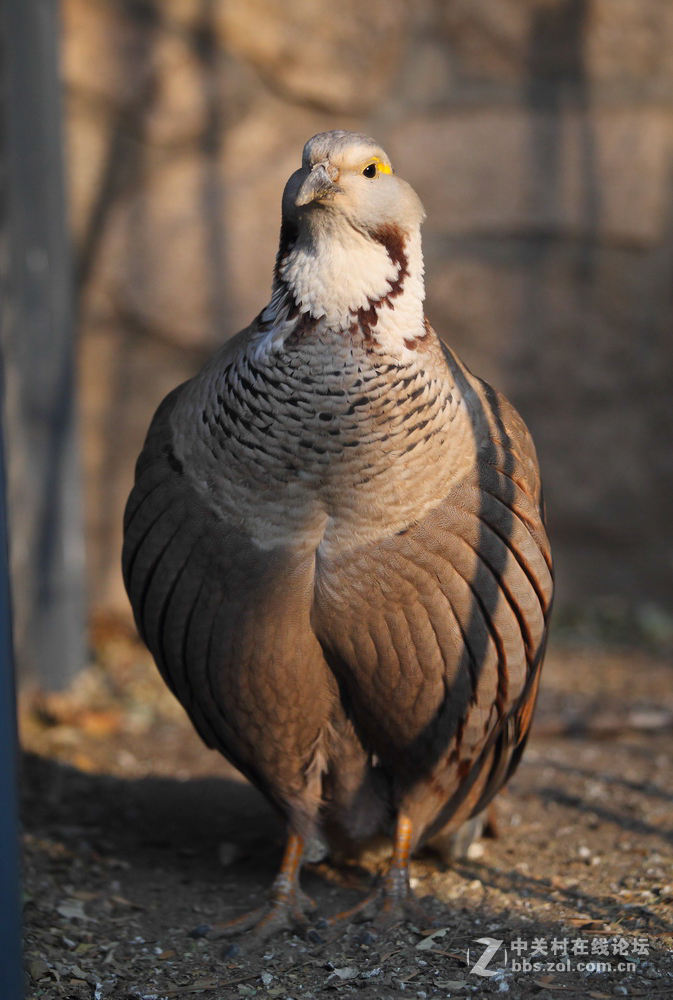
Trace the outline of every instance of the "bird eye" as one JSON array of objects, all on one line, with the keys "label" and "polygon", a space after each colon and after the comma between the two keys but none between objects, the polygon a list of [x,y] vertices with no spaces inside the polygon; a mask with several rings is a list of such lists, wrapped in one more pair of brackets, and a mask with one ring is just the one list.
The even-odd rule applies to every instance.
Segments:
[{"label": "bird eye", "polygon": [[370,163],[362,171],[363,175],[369,178],[373,178],[377,172],[377,167],[375,163]]}]

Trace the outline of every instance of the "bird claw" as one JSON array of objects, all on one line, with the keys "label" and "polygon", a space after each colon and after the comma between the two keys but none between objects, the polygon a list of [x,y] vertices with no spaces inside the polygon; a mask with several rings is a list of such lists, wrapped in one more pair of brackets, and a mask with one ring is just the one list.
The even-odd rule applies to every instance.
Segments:
[{"label": "bird claw", "polygon": [[[315,903],[300,890],[296,889],[288,895],[278,896],[262,906],[229,921],[210,925],[200,925],[189,933],[193,937],[206,937],[210,940],[227,938],[249,931],[249,941],[255,944],[261,944],[281,930],[299,931],[312,940],[310,931],[306,932],[307,919],[306,910],[315,908]],[[223,957],[233,957],[232,946],[240,950],[241,942],[236,942],[223,950]],[[321,939],[316,943],[322,943]]]},{"label": "bird claw", "polygon": [[391,878],[391,872],[384,878],[382,884],[372,893],[353,907],[328,919],[327,923],[331,926],[344,921],[350,921],[358,923],[370,922],[370,926],[356,935],[356,943],[361,944],[369,944],[379,935],[383,935],[393,927],[404,922],[419,924],[424,927],[433,926],[438,922],[427,912],[425,907],[414,894],[407,879],[397,871]]},{"label": "bird claw", "polygon": [[371,928],[375,933],[383,934],[393,927],[403,923],[410,923],[417,924],[423,927],[432,927],[440,923],[428,912],[423,904],[414,894],[409,887],[403,897],[393,897],[387,896],[383,893],[383,900],[373,918]]}]

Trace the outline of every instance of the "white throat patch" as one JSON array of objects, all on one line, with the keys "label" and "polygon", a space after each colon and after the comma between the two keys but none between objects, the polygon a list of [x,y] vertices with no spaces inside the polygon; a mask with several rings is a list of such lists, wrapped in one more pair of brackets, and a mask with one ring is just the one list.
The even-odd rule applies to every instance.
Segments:
[{"label": "white throat patch", "polygon": [[277,279],[272,300],[260,318],[268,331],[264,338],[267,346],[279,347],[296,324],[296,314],[319,322],[320,328],[341,331],[350,330],[363,314],[375,315],[374,338],[379,345],[397,353],[407,351],[406,343],[421,335],[424,329],[423,302],[424,298],[423,265],[420,235],[418,230],[405,236],[397,234],[398,247],[393,253],[384,240],[362,233],[349,225],[326,225],[308,238],[298,240],[279,263]]}]

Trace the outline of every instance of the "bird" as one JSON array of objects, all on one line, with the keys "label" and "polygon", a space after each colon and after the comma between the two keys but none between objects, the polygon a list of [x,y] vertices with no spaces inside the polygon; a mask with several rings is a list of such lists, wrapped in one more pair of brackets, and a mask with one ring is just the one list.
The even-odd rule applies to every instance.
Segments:
[{"label": "bird", "polygon": [[279,243],[269,301],[248,327],[223,344],[197,375],[173,390],[158,407],[145,440],[124,515],[123,574],[139,633],[200,736],[241,771],[281,814],[288,828],[285,853],[265,906],[221,925],[222,933],[249,931],[260,939],[307,922],[311,904],[299,885],[307,843],[360,844],[379,834],[391,838],[389,869],[361,907],[382,928],[418,912],[409,877],[410,855],[433,838],[450,838],[483,812],[521,760],[534,711],[553,595],[553,572],[538,461],[530,433],[512,404],[468,369],[434,330],[425,314],[421,201],[376,141],[359,132],[334,130],[312,136],[283,192]]}]

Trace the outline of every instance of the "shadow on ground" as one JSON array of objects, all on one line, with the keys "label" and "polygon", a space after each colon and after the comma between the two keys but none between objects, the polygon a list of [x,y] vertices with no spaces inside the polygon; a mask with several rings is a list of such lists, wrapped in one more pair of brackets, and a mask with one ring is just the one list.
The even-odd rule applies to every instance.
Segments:
[{"label": "shadow on ground", "polygon": [[[70,698],[31,710],[23,721],[27,996],[36,1000],[121,1000],[168,996],[317,998],[335,991],[364,998],[461,996],[508,991],[517,998],[628,995],[654,998],[673,995],[673,776],[670,768],[671,728],[666,715],[673,707],[669,665],[622,657],[552,653],[531,745],[506,794],[499,798],[500,836],[476,846],[470,858],[446,869],[432,856],[419,857],[411,868],[417,894],[430,897],[429,912],[442,920],[442,935],[428,941],[429,928],[405,926],[361,944],[355,925],[321,933],[322,943],[286,933],[255,952],[244,939],[241,953],[223,958],[222,942],[191,938],[187,932],[196,925],[229,918],[263,903],[283,847],[283,823],[264,800],[216,755],[201,746],[186,721],[136,665],[120,673],[112,689],[90,684]],[[354,904],[384,861],[374,854],[364,860],[365,868],[345,871],[325,863],[307,867],[302,883],[324,915]],[[501,941],[483,977],[470,970],[484,950],[483,937]],[[601,971],[580,968],[581,962],[608,963]]]}]

